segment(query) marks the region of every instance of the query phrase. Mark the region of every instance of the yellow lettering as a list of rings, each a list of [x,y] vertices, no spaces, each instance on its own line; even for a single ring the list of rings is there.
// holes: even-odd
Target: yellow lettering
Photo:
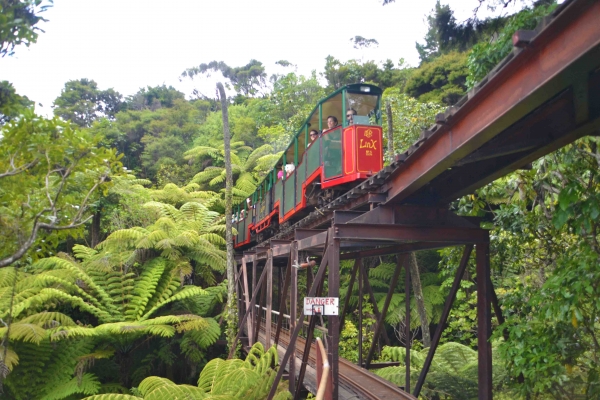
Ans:
[[[365,148],[370,149],[377,150],[376,146],[377,144],[377,140],[373,139],[372,139],[368,141],[361,138],[360,140],[359,147],[361,149]]]

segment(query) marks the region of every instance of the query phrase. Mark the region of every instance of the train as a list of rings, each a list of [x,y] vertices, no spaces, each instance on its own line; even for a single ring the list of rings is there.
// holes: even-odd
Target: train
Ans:
[[[259,184],[255,192],[247,199],[233,208],[233,225],[237,232],[234,236],[234,248],[242,249],[266,240],[282,229],[303,218],[316,208],[324,205],[381,170],[383,166],[383,139],[381,123],[381,104],[382,88],[369,84],[351,84],[337,90],[319,101],[305,121],[295,134],[282,156]],[[328,117],[341,122],[332,128],[328,126]],[[318,136],[312,141],[311,136],[315,130]]]

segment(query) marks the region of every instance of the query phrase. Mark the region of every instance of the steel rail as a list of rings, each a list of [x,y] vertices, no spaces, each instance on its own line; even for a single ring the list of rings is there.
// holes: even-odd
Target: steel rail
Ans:
[[[405,399],[408,400],[416,400],[416,398],[388,381],[349,361],[340,357],[339,360],[339,373],[340,385],[356,393],[361,399],[370,400]],[[314,343],[310,347],[309,360],[311,364],[316,366],[317,361],[315,356],[317,349]],[[289,344],[289,336],[287,332],[282,331],[279,340],[280,345],[286,348]],[[302,357],[305,344],[305,339],[298,336],[297,343],[297,354]],[[265,332],[262,326],[259,334],[259,338],[264,344],[265,338]]]

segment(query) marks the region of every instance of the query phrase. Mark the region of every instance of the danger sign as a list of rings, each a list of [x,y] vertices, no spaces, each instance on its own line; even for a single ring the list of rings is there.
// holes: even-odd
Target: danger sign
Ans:
[[[304,297],[304,315],[327,315],[334,316],[338,315],[339,311],[339,298],[335,297]]]

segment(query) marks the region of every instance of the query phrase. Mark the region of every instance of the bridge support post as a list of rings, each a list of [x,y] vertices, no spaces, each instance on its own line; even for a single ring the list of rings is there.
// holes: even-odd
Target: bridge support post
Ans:
[[[296,332],[297,318],[296,312],[297,310],[297,295],[298,269],[291,266],[292,263],[298,262],[298,244],[295,240],[291,245],[290,271],[291,275],[290,300],[290,332]],[[287,352],[291,353],[290,361],[288,369],[289,373],[289,391],[295,394],[296,378],[295,374],[296,372],[295,364],[296,358],[295,337],[294,340],[290,340]]]
[[[265,337],[266,349],[271,348],[271,329],[272,307],[273,285],[273,265],[272,250],[267,250],[267,261],[266,265],[267,271],[266,300],[265,331]]]
[[[491,324],[491,284],[489,260],[489,243],[476,243],[477,294],[478,346],[478,367],[479,389],[479,400],[492,400],[492,355],[490,339],[492,333]]]
[[[339,391],[339,348],[340,326],[340,316],[328,316],[329,323],[328,330],[330,341],[327,351],[329,355],[332,368],[332,380],[333,388],[332,399],[337,400]],[[340,276],[339,267],[340,243],[340,239],[332,239],[331,228],[326,246],[328,246],[329,269],[328,282],[329,297],[339,297],[339,290],[340,286],[339,282]]]
[[[247,270],[246,257],[242,257],[242,269],[244,290],[245,306],[245,313],[251,312],[250,303],[248,283],[248,274]],[[247,329],[247,333],[249,341],[249,345],[252,346],[252,324],[250,319],[246,319]],[[242,322],[240,319],[240,324]]]

